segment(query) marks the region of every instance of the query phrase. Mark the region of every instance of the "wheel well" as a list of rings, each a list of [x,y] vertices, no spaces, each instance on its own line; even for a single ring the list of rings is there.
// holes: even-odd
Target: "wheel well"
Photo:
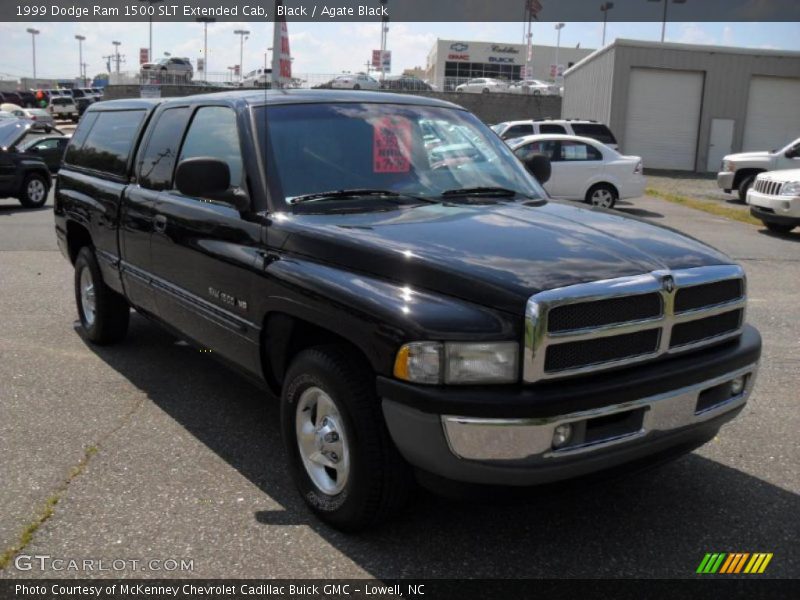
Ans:
[[[77,223],[69,221],[67,224],[67,239],[68,251],[71,262],[74,264],[78,254],[83,246],[92,246],[92,239],[88,230],[83,226]]]
[[[733,184],[733,188],[737,190],[742,181],[751,176],[754,176],[765,171],[764,169],[750,168],[745,169],[741,169],[736,171]]]
[[[586,201],[589,201],[589,196],[596,188],[600,187],[604,187],[609,188],[613,191],[617,198],[619,198],[619,192],[618,188],[614,185],[608,182],[598,182],[591,185],[586,192],[585,197]]]
[[[263,375],[272,392],[279,396],[285,374],[295,356],[305,349],[326,344],[346,345],[359,354],[367,365],[371,365],[366,355],[360,348],[345,338],[323,327],[284,313],[270,313],[265,317],[261,335],[261,358]]]

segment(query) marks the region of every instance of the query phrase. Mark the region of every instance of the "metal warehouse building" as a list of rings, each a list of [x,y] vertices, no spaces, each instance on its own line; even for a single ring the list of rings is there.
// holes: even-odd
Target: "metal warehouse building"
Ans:
[[[779,148],[800,136],[800,52],[650,42],[619,39],[582,60],[566,71],[562,118],[592,118],[608,124],[618,139],[622,153],[642,156],[646,167],[704,172],[718,170],[723,156],[732,152]]]

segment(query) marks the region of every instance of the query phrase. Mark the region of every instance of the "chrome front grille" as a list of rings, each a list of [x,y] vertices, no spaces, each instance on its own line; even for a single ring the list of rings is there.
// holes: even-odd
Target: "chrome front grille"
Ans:
[[[739,335],[743,326],[746,298],[745,274],[740,267],[732,264],[671,271],[658,271],[636,276],[593,282],[542,292],[529,299],[526,312],[524,360],[524,380],[529,382],[604,370],[654,359],[662,355],[683,352],[716,343]]]
[[[782,182],[771,181],[767,179],[757,178],[754,185],[755,191],[767,195],[779,195],[783,186]]]

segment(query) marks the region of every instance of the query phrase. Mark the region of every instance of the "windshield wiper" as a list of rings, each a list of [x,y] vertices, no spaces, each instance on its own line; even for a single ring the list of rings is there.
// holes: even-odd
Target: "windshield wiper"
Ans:
[[[526,198],[530,198],[525,194],[511,189],[499,187],[473,187],[471,188],[453,189],[445,191],[440,195],[444,197],[475,196],[479,195],[483,196],[506,197],[522,196]]]
[[[298,196],[291,199],[290,203],[293,205],[316,200],[344,198],[355,198],[375,196],[393,198],[405,198],[427,202],[435,202],[435,200],[396,192],[389,190],[364,188],[335,190]]]

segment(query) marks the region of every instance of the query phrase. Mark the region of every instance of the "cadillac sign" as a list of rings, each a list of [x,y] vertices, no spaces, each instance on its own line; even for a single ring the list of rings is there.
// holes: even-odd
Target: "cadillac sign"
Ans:
[[[511,46],[505,45],[507,46],[493,45],[492,48],[492,52],[496,53],[507,54],[519,54],[519,50]]]

